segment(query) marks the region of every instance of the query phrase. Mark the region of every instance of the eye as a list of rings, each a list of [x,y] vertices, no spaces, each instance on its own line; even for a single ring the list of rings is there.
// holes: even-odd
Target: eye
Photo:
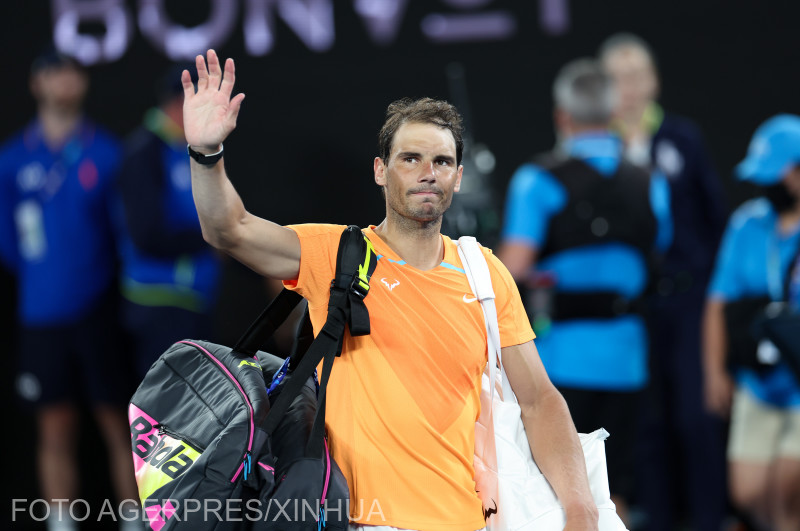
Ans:
[[[435,161],[436,164],[440,166],[449,166],[451,165],[451,161],[447,159],[439,159]]]
[[[406,157],[402,160],[407,163],[415,163],[419,160],[415,157],[409,156],[410,157]]]

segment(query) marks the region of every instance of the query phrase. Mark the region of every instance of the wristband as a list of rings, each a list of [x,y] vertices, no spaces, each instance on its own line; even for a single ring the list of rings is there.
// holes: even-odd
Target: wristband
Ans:
[[[196,151],[190,146],[192,145],[187,145],[187,151],[190,157],[200,164],[206,166],[213,166],[222,158],[223,154],[224,148],[222,144],[220,144],[220,150],[215,153],[206,155]]]

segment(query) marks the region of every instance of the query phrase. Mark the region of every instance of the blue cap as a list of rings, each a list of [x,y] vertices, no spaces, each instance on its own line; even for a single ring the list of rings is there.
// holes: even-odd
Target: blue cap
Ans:
[[[736,166],[735,172],[739,179],[750,181],[760,185],[768,186],[780,182],[789,168],[795,164],[800,164],[800,117],[795,115],[783,114],[772,117],[759,126],[755,132],[749,146],[746,158]]]

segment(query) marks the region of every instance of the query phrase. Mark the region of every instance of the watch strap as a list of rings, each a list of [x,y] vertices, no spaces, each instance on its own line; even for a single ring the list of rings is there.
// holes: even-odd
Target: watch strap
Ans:
[[[213,166],[222,158],[224,150],[224,146],[220,143],[220,149],[218,152],[211,154],[204,154],[197,151],[193,149],[191,145],[187,145],[187,151],[190,157],[198,163],[202,165],[209,166]]]

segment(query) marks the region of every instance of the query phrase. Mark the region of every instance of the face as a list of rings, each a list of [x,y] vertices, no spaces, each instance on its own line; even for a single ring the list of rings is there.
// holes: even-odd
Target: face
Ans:
[[[647,105],[656,98],[658,90],[658,82],[653,65],[647,53],[639,48],[631,46],[625,46],[614,50],[605,57],[603,65],[614,80],[619,94],[619,106],[618,111],[621,115],[642,113]]]
[[[374,162],[375,183],[384,187],[387,206],[387,217],[390,210],[407,219],[422,222],[434,221],[440,218],[450,205],[452,201],[453,194],[459,190],[463,167],[456,164],[456,147],[454,138],[449,130],[432,124],[406,123],[399,127],[394,136],[391,151],[386,163],[378,156]]]
[[[64,108],[74,108],[80,106],[88,88],[88,79],[82,71],[70,66],[46,68],[34,74],[31,79],[31,89],[34,96],[40,104]]]
[[[795,200],[800,200],[800,166],[794,166],[787,172],[782,182],[784,184],[791,195],[794,196]]]

